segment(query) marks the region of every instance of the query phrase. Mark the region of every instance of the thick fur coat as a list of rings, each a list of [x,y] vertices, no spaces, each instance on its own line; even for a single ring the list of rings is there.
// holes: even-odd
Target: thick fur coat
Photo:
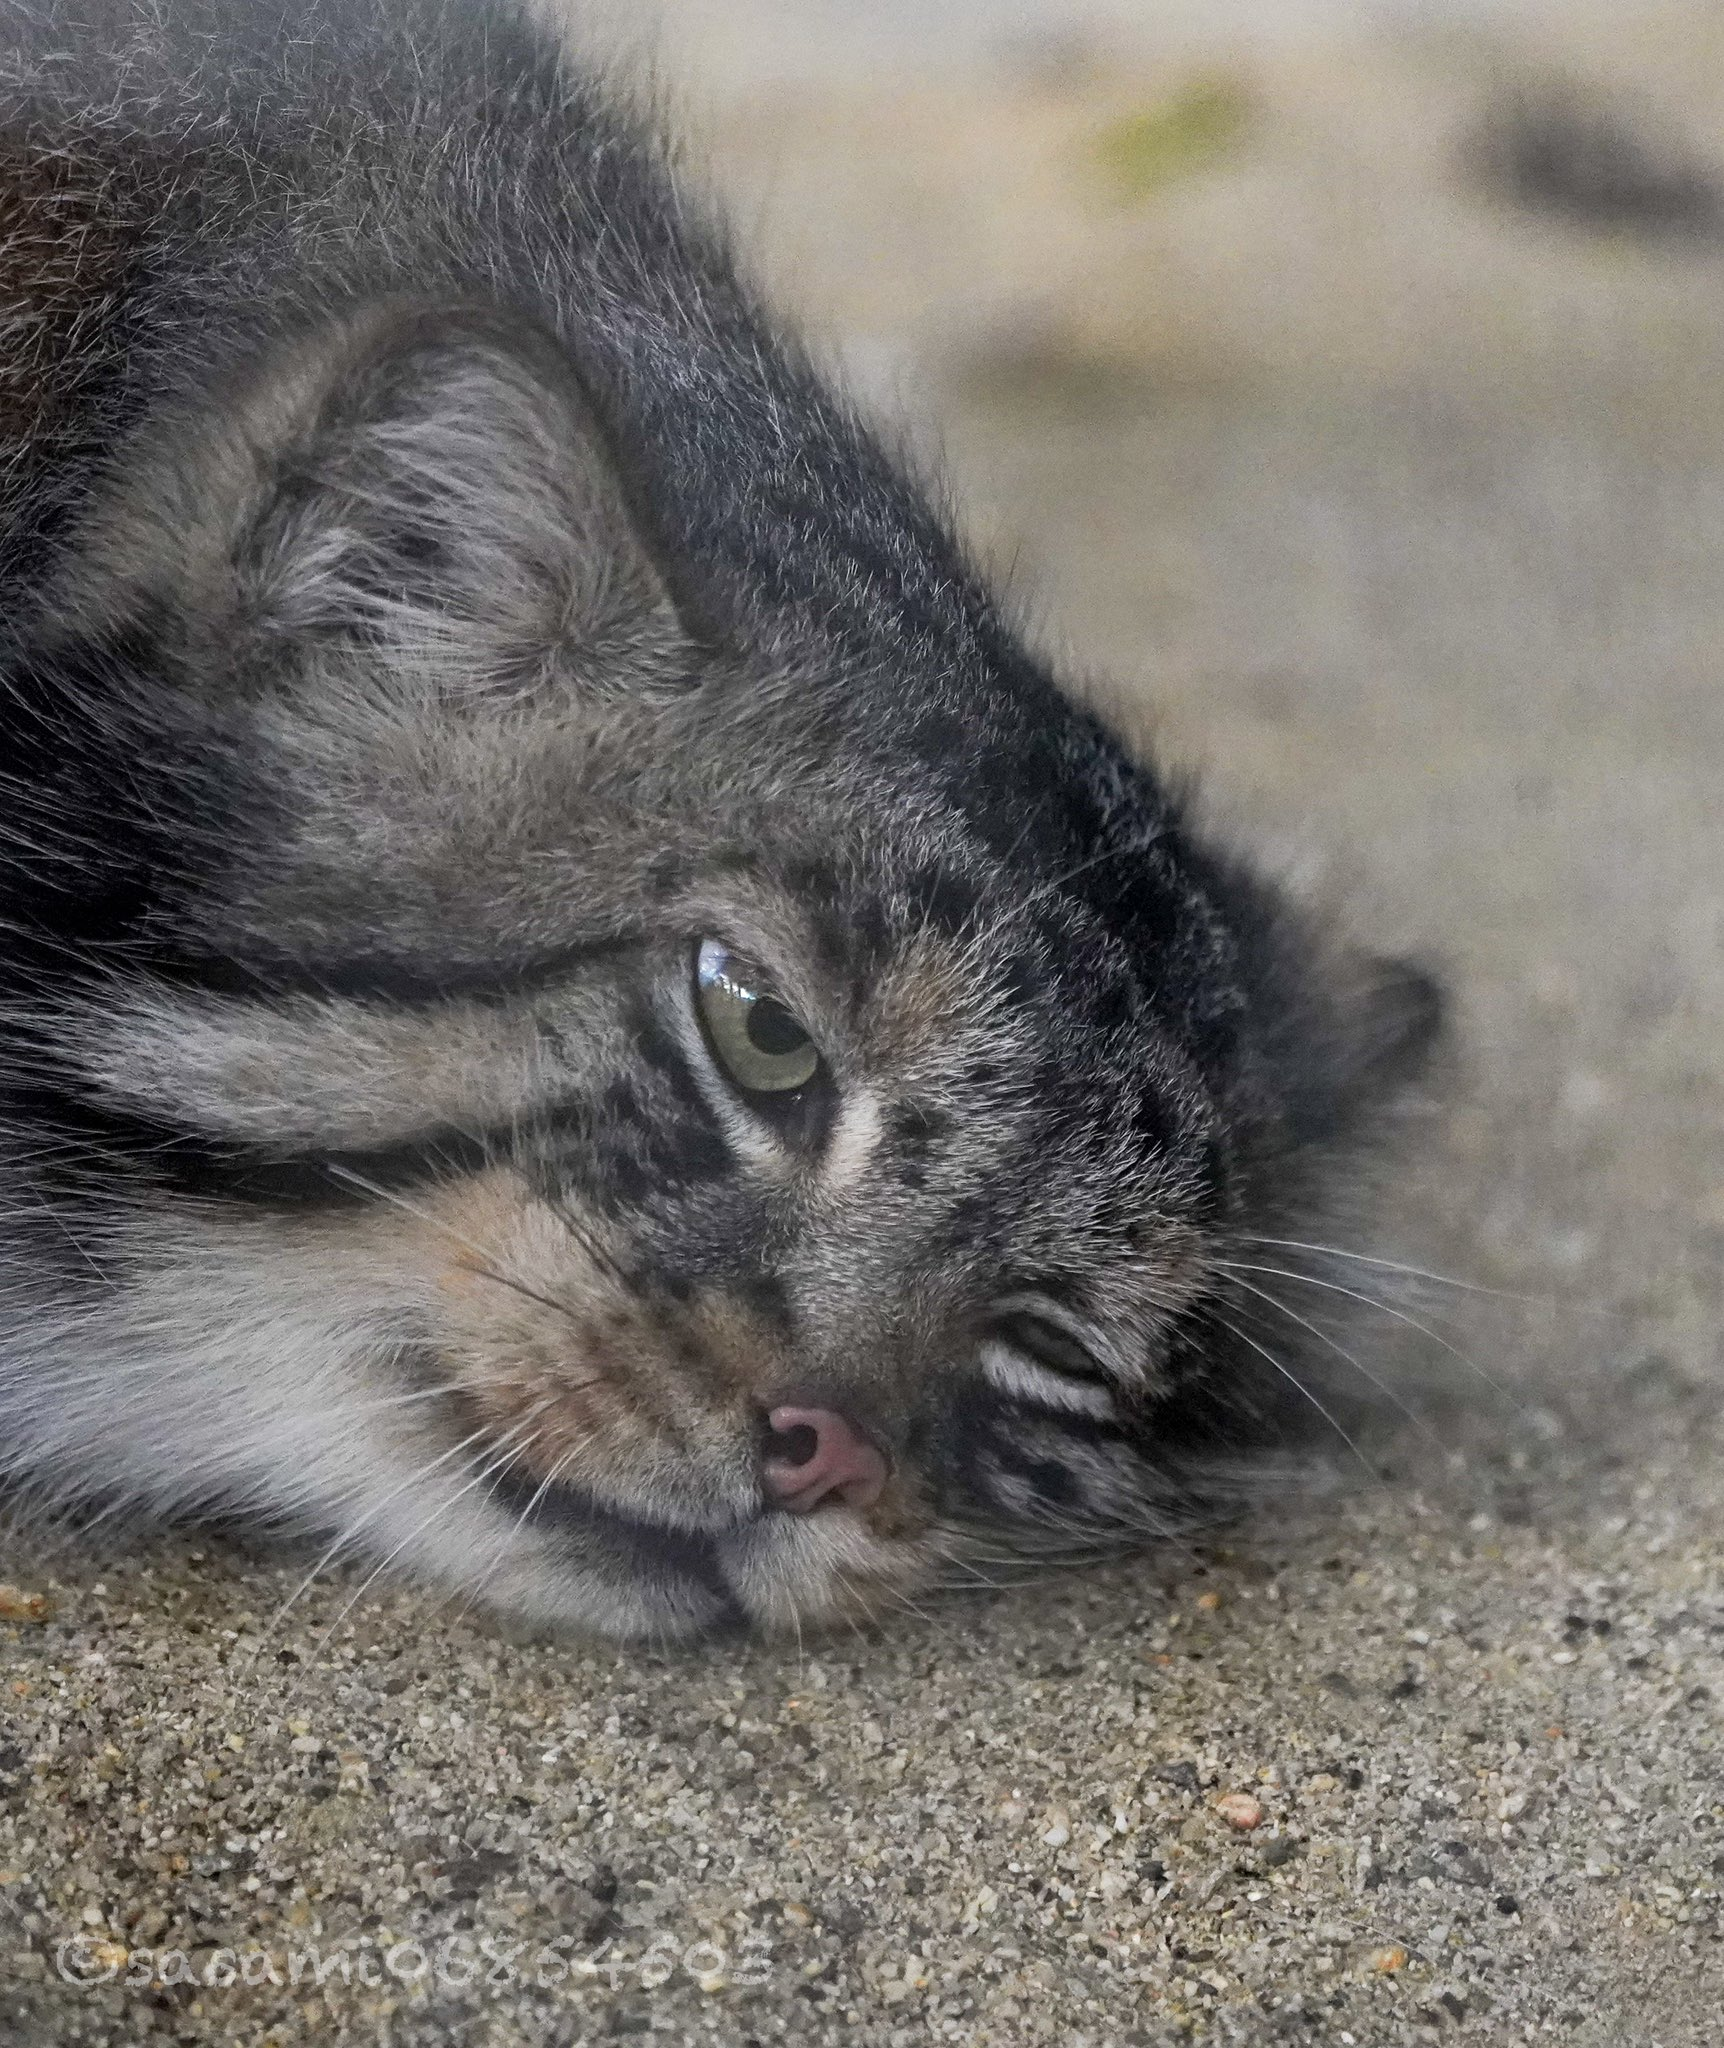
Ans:
[[[18,1502],[235,1515],[305,1531],[537,1620],[659,1635],[859,1613],[978,1554],[1096,1549],[1152,1537],[1191,1502],[1195,1462],[1273,1413],[1299,1320],[1266,1323],[1239,1272],[1242,1243],[1313,1234],[1403,1083],[1434,1014],[1421,978],[1359,960],[1196,829],[1162,783],[1061,692],[964,557],[928,495],[766,319],[644,124],[509,9],[409,0],[7,0],[0,105],[0,1055],[0,1472]],[[880,1476],[809,1500],[784,1468],[817,1468],[826,1429]]]

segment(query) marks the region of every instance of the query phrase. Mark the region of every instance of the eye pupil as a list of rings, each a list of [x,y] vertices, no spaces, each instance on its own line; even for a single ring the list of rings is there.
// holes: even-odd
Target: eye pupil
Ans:
[[[718,941],[703,940],[695,962],[695,1004],[710,1053],[728,1079],[758,1104],[762,1098],[795,1096],[821,1073],[820,1054],[809,1034],[786,1004],[759,988],[760,976]]]
[[[798,1052],[807,1042],[807,1034],[785,1007],[770,997],[760,997],[749,1005],[746,1026],[747,1038],[757,1050],[769,1056],[782,1056]]]

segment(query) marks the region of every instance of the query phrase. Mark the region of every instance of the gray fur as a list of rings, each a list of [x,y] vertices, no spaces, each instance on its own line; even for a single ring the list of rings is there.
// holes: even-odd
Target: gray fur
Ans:
[[[1430,1023],[1428,986],[1356,959],[1219,849],[1026,652],[919,489],[767,324],[643,125],[507,10],[309,0],[74,0],[5,10],[14,71],[0,103],[0,503],[8,822],[0,828],[0,1180],[7,1187],[0,1466],[25,1497],[240,1514],[303,1529],[535,1619],[657,1634],[866,1611],[975,1547],[1069,1551],[1143,1540],[1191,1509],[1196,1465],[1279,1420],[1278,1383],[1228,1264],[1242,1234],[1302,1235],[1345,1192]],[[690,999],[693,950],[714,935],[752,961],[821,1051],[821,1082],[792,1105],[743,1098],[718,1065]],[[808,1387],[858,1418],[894,1461],[880,1506],[797,1518],[767,1509],[758,1470],[764,1407]]]

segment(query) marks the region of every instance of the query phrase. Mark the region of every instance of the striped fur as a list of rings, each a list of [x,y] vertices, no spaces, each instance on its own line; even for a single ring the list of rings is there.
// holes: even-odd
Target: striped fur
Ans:
[[[1240,1232],[1296,1229],[1335,1203],[1430,1031],[1431,993],[1416,975],[1362,962],[1203,835],[1163,785],[1057,688],[972,571],[921,489],[759,314],[717,231],[686,203],[651,135],[552,44],[506,10],[353,0],[7,0],[0,110],[0,719],[1,1471],[20,1500],[233,1515],[304,1530],[535,1620],[662,1636],[864,1612],[972,1554],[1102,1548],[1153,1536],[1192,1501],[1192,1459],[1274,1414],[1274,1376],[1239,1333],[1225,1256]],[[891,1454],[881,1501],[800,1518],[767,1509],[758,1472],[764,1406],[801,1387],[843,1404]],[[819,1079],[783,1104],[740,1094],[715,1057],[692,996],[695,950],[714,937],[750,961],[820,1051]]]

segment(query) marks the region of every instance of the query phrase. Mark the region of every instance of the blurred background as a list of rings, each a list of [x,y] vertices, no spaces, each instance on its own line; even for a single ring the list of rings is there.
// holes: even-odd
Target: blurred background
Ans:
[[[1619,1319],[1514,1331],[1516,1377],[1545,1373],[1567,1403],[1618,1402],[1628,1375],[1715,1389],[1724,1215],[1724,11],[1711,4],[1523,0],[662,0],[652,9],[586,0],[574,18],[653,64],[773,289],[860,392],[944,465],[970,531],[1087,692],[1169,758],[1202,770],[1209,803],[1285,866],[1324,877],[1372,942],[1442,962],[1457,993],[1457,1058],[1443,1115],[1414,1132],[1390,1249]]]

